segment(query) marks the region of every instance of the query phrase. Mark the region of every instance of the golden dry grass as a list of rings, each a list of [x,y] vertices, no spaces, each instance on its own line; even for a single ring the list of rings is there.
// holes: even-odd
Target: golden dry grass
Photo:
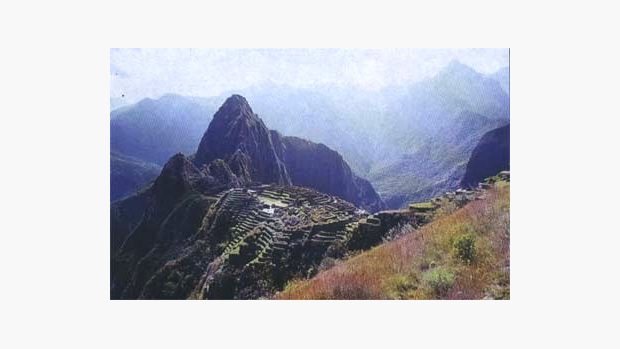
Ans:
[[[499,183],[492,189],[488,190],[484,199],[471,202],[464,207],[441,217],[416,231],[410,231],[397,240],[381,245],[344,261],[308,280],[297,280],[288,284],[285,290],[275,295],[276,299],[475,299],[490,298],[509,299],[509,183]],[[455,240],[467,234],[475,240],[475,256],[471,262],[460,258],[461,254],[455,252]]]

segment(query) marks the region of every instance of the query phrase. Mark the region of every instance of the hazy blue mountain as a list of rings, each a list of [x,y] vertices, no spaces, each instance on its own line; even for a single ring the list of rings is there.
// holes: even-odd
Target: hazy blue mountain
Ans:
[[[110,196],[111,202],[133,194],[157,177],[161,171],[161,166],[117,153],[113,152],[110,155],[111,159],[110,168],[111,168],[110,175]]]
[[[457,61],[453,61],[433,78],[414,84],[399,95],[395,94],[392,101],[388,102],[389,106],[386,117],[390,124],[384,131],[385,135],[384,139],[403,154],[409,154],[425,143],[428,138],[434,137],[436,132],[447,127],[464,111],[468,111],[485,116],[490,119],[509,118],[509,97],[502,89],[498,82]]]
[[[145,99],[136,104],[120,108],[111,112],[111,150],[129,156],[145,161],[162,165],[173,155],[180,152],[187,154],[194,152],[217,107],[218,98],[206,99],[186,97],[175,95],[165,95],[158,99]]]
[[[391,93],[385,118],[389,121],[387,127],[383,128],[383,151],[386,155],[383,164],[377,162],[368,176],[388,207],[401,207],[412,201],[421,201],[446,191],[455,189],[460,185],[470,153],[484,133],[509,122],[509,97],[497,81],[458,62],[454,61],[432,78],[418,83],[400,92]]]
[[[498,70],[498,71],[494,73],[489,75],[489,77],[499,82],[500,85],[504,91],[508,94],[509,94],[509,82],[510,72],[509,67],[505,67]]]
[[[369,179],[373,184],[388,207],[395,208],[406,206],[410,202],[422,201],[459,187],[465,172],[465,167],[473,150],[481,137],[488,131],[508,123],[508,119],[492,119],[464,110],[454,121],[450,126],[445,126],[430,139],[418,150],[411,154],[401,156],[399,160],[388,166],[377,169],[369,175]]]

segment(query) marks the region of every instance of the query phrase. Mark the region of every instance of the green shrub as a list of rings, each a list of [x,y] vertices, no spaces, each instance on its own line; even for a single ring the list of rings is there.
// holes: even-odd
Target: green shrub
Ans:
[[[476,239],[475,235],[467,233],[459,236],[455,239],[453,244],[454,252],[456,258],[465,263],[469,264],[473,262],[476,256],[476,249],[475,247]]]
[[[389,294],[391,299],[407,299],[411,298],[411,294],[418,289],[418,281],[415,275],[406,275],[398,274],[391,278],[386,281]]]
[[[425,273],[423,277],[424,282],[432,289],[435,294],[440,295],[444,294],[451,288],[454,283],[455,277],[454,273],[446,268],[442,267],[438,267],[430,270]]]

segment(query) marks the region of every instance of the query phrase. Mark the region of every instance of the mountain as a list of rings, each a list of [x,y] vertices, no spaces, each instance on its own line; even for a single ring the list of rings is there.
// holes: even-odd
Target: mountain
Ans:
[[[111,161],[110,164],[110,191],[111,189],[110,197],[111,201],[114,201],[134,193],[139,189],[143,187],[158,176],[161,170],[161,166],[117,153],[112,152],[110,156]]]
[[[253,112],[246,99],[239,95],[234,95],[227,99],[215,114],[199,145],[194,158],[195,164],[200,167],[217,159],[222,159],[237,169],[236,175],[243,175],[250,182],[285,184],[292,184],[284,165],[275,152],[270,133],[261,119]]]
[[[341,155],[326,146],[295,137],[283,137],[276,131],[269,131],[261,119],[255,114],[245,98],[239,95],[232,95],[215,114],[202,140],[194,157],[194,162],[198,168],[219,158],[227,163],[237,177],[243,178],[245,183],[281,184],[302,186],[340,197],[370,211],[376,211],[382,208],[383,204],[369,182],[355,175]]]
[[[158,99],[145,99],[136,104],[122,107],[111,112],[110,131],[111,150],[117,153],[136,158],[144,161],[162,165],[173,155],[179,152],[188,154],[194,152],[201,138],[204,131],[207,127],[216,108],[217,98],[209,99],[198,99],[173,95],[165,95]]]
[[[402,156],[400,160],[393,163],[370,174],[369,178],[375,186],[388,207],[393,208],[403,207],[412,202],[423,201],[448,191],[454,190],[459,187],[465,171],[465,166],[470,157],[471,153],[481,137],[488,131],[507,123],[507,119],[490,119],[482,115],[467,111],[463,111],[450,126],[445,126],[432,138],[418,150],[412,154]]]
[[[281,137],[276,131],[272,131],[273,139],[281,141],[282,146],[279,153],[285,164],[293,184],[304,187],[312,188],[319,191],[340,197],[372,212],[382,209],[384,205],[372,186],[368,181],[355,175],[340,154],[324,145],[315,143],[296,137]]]
[[[483,136],[473,150],[465,171],[461,184],[464,188],[474,186],[486,178],[494,175],[503,170],[510,170],[510,125],[507,125],[490,131]]]
[[[489,77],[497,81],[505,92],[509,95],[509,85],[510,71],[509,67],[505,67],[498,70],[498,71],[494,73],[489,75]]]
[[[389,101],[386,113],[386,117],[389,122],[384,131],[384,138],[389,149],[399,155],[413,153],[429,139],[435,137],[440,130],[450,127],[463,111],[467,111],[484,116],[490,119],[505,119],[509,117],[509,97],[503,90],[498,82],[457,61],[453,61],[434,77],[417,83],[400,92],[394,92]]]
[[[284,137],[268,129],[253,111],[244,97],[233,94],[216,112],[195,154],[189,157],[179,153],[170,158],[154,182],[131,197],[112,203],[111,211],[111,299],[159,298],[257,298],[281,288],[289,279],[312,273],[327,256],[341,256],[348,250],[380,241],[382,232],[398,222],[398,217],[387,221],[387,227],[379,232],[378,227],[358,232],[358,222],[369,214],[346,200],[354,200],[369,211],[379,209],[384,205],[368,182],[356,176],[338,153],[325,146],[294,137]]]
[[[458,186],[471,151],[483,133],[507,123],[509,119],[509,96],[497,79],[509,71],[505,68],[492,75],[482,74],[457,61],[453,61],[433,77],[404,87],[392,87],[374,91],[326,85],[312,88],[297,88],[269,83],[237,91],[252,101],[252,109],[266,125],[282,134],[321,143],[339,153],[355,174],[368,179],[391,207],[399,207],[410,201],[423,200],[445,190],[451,190]],[[195,151],[213,114],[224,97],[202,98],[168,95],[158,100],[146,100],[132,106],[126,106],[112,112],[111,130],[112,148],[118,152],[161,165],[171,156],[179,152],[189,154]],[[483,116],[484,127],[474,123],[471,127],[463,127],[461,118],[468,113]],[[245,160],[241,152],[236,156],[235,166],[246,167]],[[149,103],[157,105],[156,112],[145,112]],[[287,179],[280,169],[275,182]],[[459,129],[463,134],[456,137],[451,133]],[[186,119],[195,121],[177,121]]]
[[[365,148],[371,141],[368,130],[373,130],[377,115],[374,94],[370,94],[360,89],[345,89],[332,86],[321,86],[321,88],[299,88],[271,83],[266,83],[244,89],[236,92],[251,100],[253,109],[264,121],[270,128],[288,136],[293,136],[321,143],[339,152],[355,172],[362,175],[366,174],[372,165],[371,153]]]
[[[432,78],[418,83],[400,93],[394,92],[394,96],[388,104],[388,111],[386,118],[391,122],[383,129],[385,144],[379,147],[385,155],[385,162],[376,164],[367,176],[370,181],[378,191],[388,207],[393,208],[401,207],[412,201],[422,201],[446,191],[458,188],[465,170],[465,166],[473,149],[484,133],[509,122],[509,98],[497,81],[462,64],[454,61]]]

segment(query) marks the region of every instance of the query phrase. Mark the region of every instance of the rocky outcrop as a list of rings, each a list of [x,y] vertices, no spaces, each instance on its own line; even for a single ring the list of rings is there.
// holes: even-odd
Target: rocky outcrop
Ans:
[[[194,159],[195,164],[200,167],[208,164],[215,159],[221,159],[232,165],[236,175],[243,177],[249,174],[249,180],[261,183],[292,184],[285,167],[275,152],[269,131],[262,121],[253,111],[244,97],[237,95],[233,95],[227,99],[214,116],[200,143]]]
[[[460,186],[467,187],[475,186],[485,178],[494,175],[501,171],[510,170],[510,124],[488,132],[482,137],[477,145],[474,149],[467,165],[465,174]]]

